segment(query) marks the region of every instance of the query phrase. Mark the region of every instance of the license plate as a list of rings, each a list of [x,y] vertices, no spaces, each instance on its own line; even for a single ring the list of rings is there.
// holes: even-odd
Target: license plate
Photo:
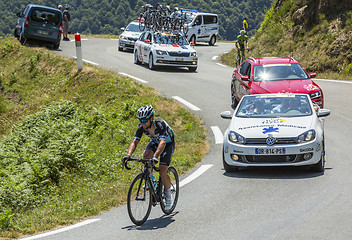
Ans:
[[[46,31],[38,30],[39,35],[40,34],[47,35],[50,34]]]
[[[281,155],[286,153],[286,149],[284,148],[255,148],[255,154],[260,155]]]
[[[183,61],[183,58],[176,58],[176,61]]]

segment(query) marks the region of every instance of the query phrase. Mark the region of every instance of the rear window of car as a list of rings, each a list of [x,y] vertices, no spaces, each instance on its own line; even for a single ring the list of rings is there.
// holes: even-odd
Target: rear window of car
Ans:
[[[268,81],[289,80],[299,80],[308,79],[309,77],[301,66],[297,63],[294,63],[290,64],[274,64],[260,65],[256,65],[254,66],[253,77],[253,81],[259,82],[264,81]]]
[[[60,15],[61,13],[48,10],[49,9],[39,9],[37,8],[32,10],[30,16],[32,21],[51,24],[56,25],[60,22]]]
[[[203,16],[204,24],[216,24],[217,22],[217,16],[215,15],[205,15]]]

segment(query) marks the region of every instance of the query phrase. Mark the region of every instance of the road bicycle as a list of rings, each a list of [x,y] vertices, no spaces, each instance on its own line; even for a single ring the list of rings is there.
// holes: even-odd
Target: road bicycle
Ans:
[[[130,218],[133,223],[139,226],[143,224],[148,218],[150,214],[152,206],[156,206],[159,202],[163,212],[168,215],[172,213],[176,206],[178,200],[179,192],[179,179],[178,174],[175,168],[171,166],[168,167],[167,173],[170,178],[171,182],[171,193],[172,199],[171,208],[167,210],[165,208],[166,202],[166,198],[164,186],[160,177],[159,177],[157,184],[156,184],[150,179],[154,169],[157,173],[160,169],[154,166],[151,168],[153,160],[151,159],[147,159],[131,158],[127,161],[136,161],[143,164],[145,166],[141,169],[141,173],[137,174],[135,178],[132,181],[128,191],[127,200],[127,207],[128,213]],[[123,162],[123,166],[128,170],[132,169],[127,166],[127,162]]]
[[[244,46],[243,49],[241,46],[240,51],[240,53],[237,53],[236,58],[236,68],[240,66],[241,64],[245,59],[245,50]]]

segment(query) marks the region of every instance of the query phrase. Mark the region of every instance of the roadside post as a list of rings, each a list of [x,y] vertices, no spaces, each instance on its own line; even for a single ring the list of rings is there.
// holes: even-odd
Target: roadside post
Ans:
[[[76,49],[77,65],[78,69],[80,72],[83,68],[82,52],[81,45],[81,38],[80,33],[77,32],[75,35],[75,43]]]

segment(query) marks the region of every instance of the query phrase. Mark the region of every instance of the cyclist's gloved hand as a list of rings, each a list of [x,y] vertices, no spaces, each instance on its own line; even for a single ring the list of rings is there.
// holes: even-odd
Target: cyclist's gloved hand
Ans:
[[[158,158],[154,156],[153,155],[152,161],[156,163],[158,163]]]
[[[124,157],[123,156],[122,161],[123,163],[127,163],[127,161],[129,161],[131,156],[128,155]]]

